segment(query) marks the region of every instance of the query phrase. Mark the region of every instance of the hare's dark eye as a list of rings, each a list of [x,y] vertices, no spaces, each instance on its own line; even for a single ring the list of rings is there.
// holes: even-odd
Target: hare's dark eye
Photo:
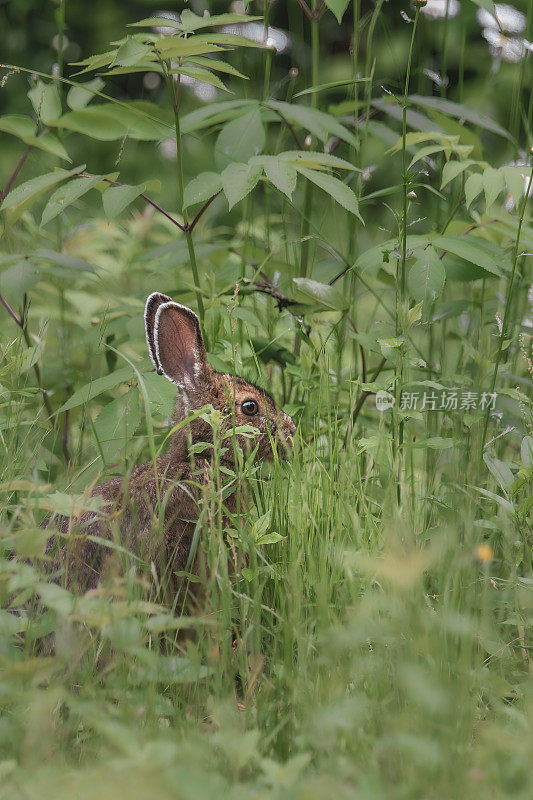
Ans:
[[[241,409],[244,414],[250,416],[257,414],[258,410],[258,405],[256,401],[252,399],[249,399],[244,401],[241,405]]]

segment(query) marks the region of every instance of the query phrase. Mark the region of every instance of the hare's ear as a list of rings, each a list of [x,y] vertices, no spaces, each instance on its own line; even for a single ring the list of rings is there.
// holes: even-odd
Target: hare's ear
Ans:
[[[207,377],[210,369],[207,361],[206,352],[197,315],[190,309],[175,302],[171,301],[159,305],[155,315],[154,336],[157,361],[166,377],[187,393],[195,391]]]
[[[145,329],[148,348],[151,360],[159,374],[162,374],[162,368],[158,361],[154,336],[156,313],[161,304],[171,301],[171,297],[158,292],[154,292],[148,296],[145,306]]]

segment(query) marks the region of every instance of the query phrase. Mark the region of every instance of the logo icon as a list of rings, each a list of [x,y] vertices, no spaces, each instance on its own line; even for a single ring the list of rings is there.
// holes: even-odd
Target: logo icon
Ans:
[[[375,399],[376,407],[378,411],[383,412],[392,409],[395,403],[395,399],[392,394],[384,390],[380,390],[375,394]]]

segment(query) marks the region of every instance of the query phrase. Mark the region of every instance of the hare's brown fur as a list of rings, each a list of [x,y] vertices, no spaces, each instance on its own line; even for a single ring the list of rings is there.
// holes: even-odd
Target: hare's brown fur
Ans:
[[[212,428],[207,420],[198,416],[173,434],[166,454],[157,459],[155,469],[152,461],[138,466],[128,479],[118,478],[95,487],[91,494],[102,498],[107,503],[102,512],[86,512],[78,519],[59,517],[49,523],[62,531],[75,534],[59,545],[50,540],[48,549],[53,568],[66,568],[66,582],[81,591],[96,587],[116,559],[109,556],[113,551],[93,538],[112,540],[118,532],[121,545],[148,563],[153,562],[171,575],[188,567],[191,547],[200,511],[200,500],[212,473],[212,446],[189,459],[189,443],[212,442]],[[179,386],[173,424],[186,420],[189,412],[211,406],[223,415],[221,436],[238,426],[252,425],[258,432],[252,441],[257,450],[257,460],[271,457],[274,449],[290,447],[294,424],[289,416],[277,408],[272,398],[263,390],[239,377],[215,372],[208,363],[197,317],[191,310],[172,302],[169,297],[156,293],[148,298],[146,306],[146,333],[150,354],[157,370]],[[220,464],[231,468],[234,464],[234,439],[244,451],[251,441],[240,433],[224,438],[224,446],[219,455]],[[235,492],[224,501],[229,513],[236,512]]]

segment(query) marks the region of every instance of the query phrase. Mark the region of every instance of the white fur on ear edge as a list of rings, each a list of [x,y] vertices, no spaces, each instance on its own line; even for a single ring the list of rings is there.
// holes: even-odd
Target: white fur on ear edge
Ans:
[[[169,300],[158,307],[155,317],[154,328],[154,342],[157,361],[156,368],[162,372],[168,380],[176,385],[185,395],[194,389],[194,385],[188,376],[185,376],[184,382],[177,381],[168,374],[163,368],[160,358],[158,336],[158,332],[161,314],[166,309],[174,308],[184,312],[189,316],[193,318],[197,327],[198,336],[201,337],[200,321],[197,315],[188,307],[171,300]],[[198,364],[200,354],[195,346],[193,351],[195,362],[194,371],[195,379],[199,379],[200,369]]]
[[[161,366],[157,359],[157,355],[155,349],[155,315],[154,318],[154,324],[153,328],[150,328],[150,313],[157,298],[161,298],[161,304],[171,301],[170,297],[160,292],[152,292],[147,298],[145,305],[144,317],[145,329],[145,334],[150,358],[158,373],[161,371]]]

